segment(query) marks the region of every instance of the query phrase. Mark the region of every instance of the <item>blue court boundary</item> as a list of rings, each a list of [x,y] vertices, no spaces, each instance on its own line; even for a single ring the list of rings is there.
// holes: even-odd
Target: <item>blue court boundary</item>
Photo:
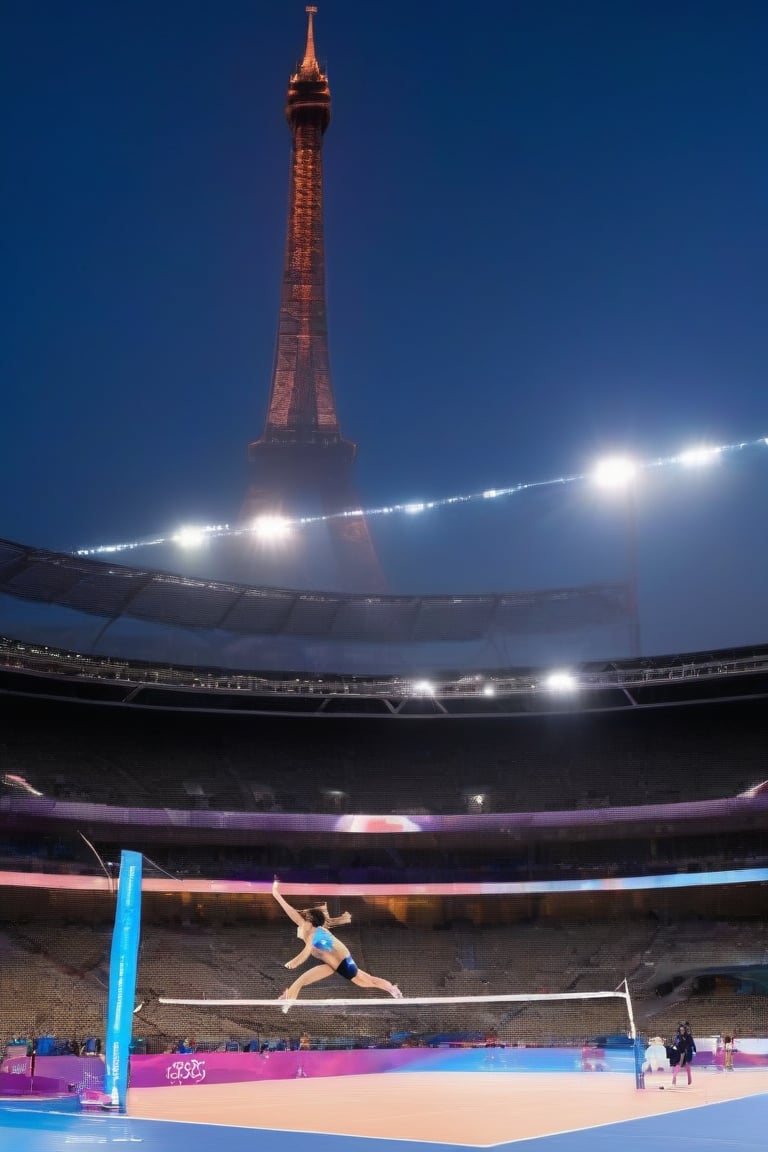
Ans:
[[[72,1114],[54,1109],[0,1104],[0,1137],[4,1146],[24,1148],[24,1152],[56,1152],[124,1144],[141,1145],[141,1152],[207,1152],[225,1140],[228,1152],[251,1152],[258,1146],[275,1152],[413,1152],[417,1149],[434,1148],[436,1152],[463,1152],[477,1146],[316,1133],[151,1120],[108,1114]],[[737,1100],[703,1105],[668,1114],[492,1145],[494,1152],[615,1152],[616,1147],[634,1152],[671,1142],[689,1152],[765,1152],[768,1121],[768,1093]]]

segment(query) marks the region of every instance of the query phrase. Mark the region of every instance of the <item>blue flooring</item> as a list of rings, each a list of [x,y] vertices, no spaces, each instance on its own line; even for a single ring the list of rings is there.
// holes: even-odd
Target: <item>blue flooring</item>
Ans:
[[[739,1100],[711,1104],[678,1112],[533,1139],[523,1140],[496,1146],[498,1152],[508,1149],[512,1152],[618,1152],[646,1152],[650,1149],[674,1148],[687,1152],[764,1152],[768,1146],[768,1093]]]
[[[108,1114],[78,1114],[40,1105],[37,1110],[25,1105],[0,1104],[0,1147],[28,1152],[61,1152],[110,1145],[141,1145],[141,1152],[207,1152],[224,1142],[228,1152],[252,1152],[256,1146],[272,1152],[410,1152],[426,1148],[423,1142],[355,1137],[155,1121]],[[494,1146],[497,1152],[614,1152],[618,1149],[636,1152],[673,1145],[689,1152],[761,1152],[768,1147],[768,1094],[709,1105],[669,1114]],[[435,1152],[466,1152],[467,1145],[433,1144]]]

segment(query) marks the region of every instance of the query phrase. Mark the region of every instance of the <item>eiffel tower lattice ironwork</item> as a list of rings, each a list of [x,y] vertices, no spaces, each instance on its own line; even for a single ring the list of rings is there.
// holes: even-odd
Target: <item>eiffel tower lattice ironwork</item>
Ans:
[[[317,8],[308,7],[308,28],[304,57],[290,80],[285,114],[292,134],[292,150],[287,235],[281,291],[277,339],[267,419],[262,436],[248,446],[250,485],[246,505],[246,514],[325,515],[354,511],[360,507],[353,476],[356,445],[342,437],[336,410],[329,363],[324,254],[322,144],[330,119],[331,96],[328,81],[318,62],[315,52],[313,18]],[[385,584],[364,515],[348,515],[326,521],[339,589],[350,591],[382,591]],[[311,572],[312,565],[305,557],[304,572]]]

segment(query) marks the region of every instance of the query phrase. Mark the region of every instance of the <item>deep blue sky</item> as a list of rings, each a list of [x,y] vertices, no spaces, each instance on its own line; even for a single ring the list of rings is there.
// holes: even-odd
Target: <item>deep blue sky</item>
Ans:
[[[326,145],[326,233],[332,370],[343,433],[360,444],[358,478],[366,505],[429,498],[582,472],[598,455],[618,447],[657,457],[696,441],[733,442],[767,434],[765,371],[768,360],[768,152],[766,148],[768,7],[762,0],[555,0],[475,3],[324,0],[316,22],[317,53],[328,68],[334,104]],[[246,481],[245,446],[263,427],[271,371],[283,246],[290,137],[282,115],[288,76],[304,45],[305,5],[284,0],[4,0],[0,53],[2,241],[0,376],[4,385],[0,536],[50,547],[78,547],[237,515]],[[638,498],[641,582],[657,626],[653,646],[697,646],[677,629],[681,607],[703,597],[705,621],[720,620],[713,642],[767,641],[764,518],[768,449],[724,460],[714,475],[681,481],[666,469]],[[624,554],[605,512],[577,485],[505,503],[375,526],[395,585],[421,590],[536,587],[621,576]],[[596,516],[595,543],[584,545],[583,516]]]

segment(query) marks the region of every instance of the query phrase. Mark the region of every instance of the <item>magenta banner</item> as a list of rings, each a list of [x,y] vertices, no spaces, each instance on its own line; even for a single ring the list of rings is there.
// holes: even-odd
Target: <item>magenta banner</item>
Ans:
[[[131,1059],[131,1086],[145,1088],[175,1086],[186,1088],[203,1085],[382,1073],[437,1072],[534,1073],[571,1072],[598,1073],[610,1071],[635,1074],[634,1052],[632,1048],[606,1049],[591,1047],[526,1048],[508,1047],[439,1047],[388,1049],[364,1049],[333,1051],[285,1051],[258,1053],[201,1052],[192,1054],[135,1055]],[[747,1052],[738,1051],[734,1061],[736,1068],[768,1068],[768,1051]],[[700,1052],[696,1066],[722,1072],[722,1051]]]
[[[131,1060],[131,1086],[144,1088],[175,1085],[181,1088],[212,1084],[384,1073],[405,1073],[414,1071],[473,1072],[634,1071],[634,1056],[631,1048],[612,1051],[566,1047],[558,1048],[445,1047],[432,1048],[368,1049],[333,1051],[295,1051],[255,1053],[207,1053],[134,1056]]]
[[[102,1089],[104,1079],[104,1061],[99,1057],[68,1056],[37,1056],[34,1061],[29,1057],[11,1057],[0,1062],[0,1074],[3,1078],[2,1082],[10,1086],[6,1090],[15,1094],[21,1090],[19,1086],[25,1082],[24,1093],[66,1092],[70,1091],[81,1092],[87,1089]]]
[[[314,1077],[353,1075],[390,1071],[419,1061],[419,1050],[366,1049],[338,1051],[284,1051],[257,1053],[230,1053],[224,1052],[185,1054],[172,1053],[156,1055],[136,1056],[131,1057],[131,1087],[192,1086],[204,1083],[215,1084]]]

